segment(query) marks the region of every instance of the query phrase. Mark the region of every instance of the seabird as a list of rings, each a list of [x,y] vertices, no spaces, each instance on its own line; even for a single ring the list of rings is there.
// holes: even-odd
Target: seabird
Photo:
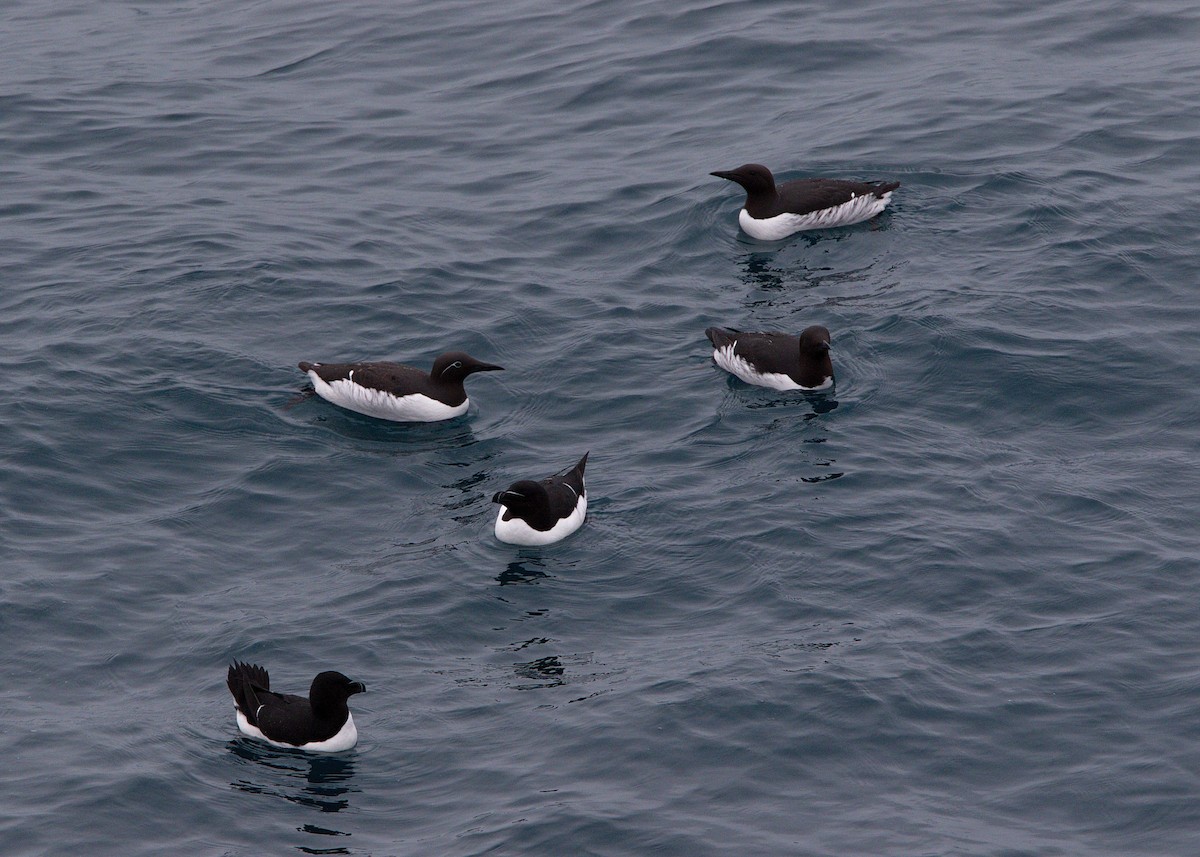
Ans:
[[[770,170],[761,164],[747,164],[730,171],[714,171],[711,175],[736,182],[746,190],[746,201],[739,214],[739,224],[748,235],[761,240],[778,240],[799,231],[844,226],[864,221],[882,212],[889,203],[892,191],[900,186],[900,182],[862,182],[823,178],[812,178],[789,181],[777,186]]]
[[[463,383],[466,377],[476,372],[503,370],[501,366],[484,363],[460,351],[443,353],[434,362],[430,372],[393,362],[326,363],[300,362],[299,369],[308,374],[318,395],[338,406],[370,416],[398,422],[430,422],[448,419],[464,414],[468,410],[469,402]]]
[[[749,333],[715,327],[708,328],[705,333],[714,346],[713,360],[721,368],[750,384],[781,390],[822,390],[833,386],[834,381],[832,364],[829,356],[830,334],[824,326],[814,325],[805,329],[799,336],[777,333]]]
[[[547,545],[561,540],[579,528],[584,521],[587,504],[584,475],[588,452],[567,472],[537,481],[523,480],[513,483],[509,488],[494,495],[492,501],[501,505],[495,524],[495,535],[501,541],[521,545]]]
[[[366,691],[365,685],[351,680],[337,671],[323,671],[313,679],[307,698],[296,695],[271,692],[268,671],[261,666],[233,661],[228,670],[227,684],[235,700],[236,718],[240,731],[247,736],[265,741],[275,746],[322,752],[336,752],[349,749],[357,743],[357,730],[347,704],[348,696]]]

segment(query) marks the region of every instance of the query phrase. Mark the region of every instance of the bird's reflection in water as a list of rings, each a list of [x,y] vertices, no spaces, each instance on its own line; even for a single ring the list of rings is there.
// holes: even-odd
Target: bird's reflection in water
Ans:
[[[771,264],[771,257],[761,254],[752,254],[745,260],[744,273],[741,278],[743,282],[756,288],[768,291],[778,291],[784,289],[784,279],[781,271]]]
[[[504,571],[497,575],[496,579],[500,585],[534,584],[550,576],[539,567],[545,564],[539,559],[524,559],[508,563]]]
[[[801,403],[807,404],[812,410],[803,414],[802,419],[809,420],[823,414],[829,413],[838,408],[838,400],[834,398],[831,391],[826,393],[794,393],[787,397],[775,397],[767,398],[745,404],[748,410],[783,407],[787,408],[794,407]],[[741,387],[745,388],[747,385],[742,384]],[[756,393],[761,391],[754,389]]]
[[[754,253],[745,258],[739,280],[753,291],[744,300],[744,306],[749,309],[768,307],[786,309],[790,312],[807,312],[815,309],[877,298],[897,285],[893,279],[881,277],[876,260],[860,267],[842,270],[829,266],[810,266],[798,261],[780,263],[777,254]],[[852,233],[804,240],[838,241],[848,238]],[[814,294],[813,289],[823,289],[819,294]]]
[[[806,415],[805,419],[810,419],[814,416],[822,414],[830,413],[838,407],[838,401],[830,396],[815,396],[810,399],[813,409],[812,414]]]
[[[800,415],[800,419],[806,421],[815,419],[824,414],[830,413],[839,406],[831,391],[814,393],[791,394],[789,398],[777,397],[766,398],[746,405],[747,410],[766,408],[793,408],[800,404],[805,404],[812,409]],[[799,477],[802,482],[817,483],[838,479],[845,475],[845,470],[833,470],[837,459],[825,457],[812,461],[811,466],[823,468],[814,475]],[[795,430],[798,425],[795,415],[786,414],[770,421],[764,428],[766,432],[781,432],[785,433]],[[800,442],[819,446],[829,440],[824,431],[820,429],[820,424],[814,424],[820,434],[813,436],[813,428],[805,429],[809,436],[802,438]],[[753,392],[774,392],[757,389]]]
[[[529,662],[514,664],[515,673],[521,679],[528,680],[515,686],[516,690],[526,690],[560,686],[566,683],[565,668],[559,656],[552,655]]]
[[[829,280],[840,280],[848,277],[857,279],[864,269],[845,273],[836,271],[828,266],[814,267],[798,262],[786,262],[780,266],[778,253],[765,253],[758,252],[747,255],[743,261],[743,271],[739,278],[746,285],[765,291],[782,291],[793,286],[802,289],[816,288]],[[809,247],[824,239],[819,236],[801,236],[801,241]],[[831,240],[841,240],[840,236]]]
[[[317,855],[348,855],[352,852],[347,848],[341,847],[318,848],[301,846],[296,849],[303,853]],[[349,836],[350,834],[309,824],[296,829],[300,832],[309,834],[338,837]]]
[[[350,806],[350,796],[360,791],[354,784],[355,766],[352,758],[340,754],[322,755],[273,747],[238,737],[229,742],[228,749],[243,762],[239,767],[244,776],[231,782],[231,788],[247,793],[272,796],[325,813],[336,813]],[[348,832],[340,831],[324,825],[307,824],[297,829],[308,834],[334,837],[351,836]],[[343,854],[350,852],[344,848],[331,849],[300,847],[301,852],[316,854]]]

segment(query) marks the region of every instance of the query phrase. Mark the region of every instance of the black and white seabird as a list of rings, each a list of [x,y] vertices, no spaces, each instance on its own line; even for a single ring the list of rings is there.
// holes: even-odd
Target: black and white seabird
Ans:
[[[337,671],[323,671],[313,679],[307,698],[291,694],[270,692],[268,672],[260,666],[235,661],[228,669],[227,683],[235,702],[237,724],[243,734],[280,747],[323,752],[337,752],[352,748],[357,743],[357,730],[347,704],[348,696],[366,691],[365,685],[351,680]]]
[[[435,360],[429,373],[413,367],[391,362],[327,363],[299,362],[299,369],[308,374],[318,395],[338,406],[373,417],[400,422],[430,422],[448,419],[464,414],[468,410],[469,402],[463,383],[467,376],[476,372],[503,370],[501,366],[481,362],[462,352],[446,352]]]
[[[812,178],[789,181],[777,186],[770,170],[761,164],[746,164],[731,171],[714,171],[711,175],[736,182],[744,188],[747,195],[745,203],[739,214],[739,224],[748,235],[761,240],[778,240],[799,231],[844,226],[864,221],[882,212],[890,201],[891,193],[900,186],[900,182],[862,182],[823,178]]]
[[[506,490],[496,493],[492,499],[501,506],[495,525],[495,535],[501,541],[521,545],[547,545],[561,540],[579,528],[584,521],[587,504],[584,475],[588,452],[566,473],[548,477],[539,481],[523,480],[514,483]]]
[[[830,334],[824,326],[815,325],[807,328],[798,336],[777,333],[749,333],[714,327],[709,328],[704,332],[714,346],[713,359],[718,366],[747,383],[779,390],[823,390],[832,387],[834,382],[832,363],[829,356]]]

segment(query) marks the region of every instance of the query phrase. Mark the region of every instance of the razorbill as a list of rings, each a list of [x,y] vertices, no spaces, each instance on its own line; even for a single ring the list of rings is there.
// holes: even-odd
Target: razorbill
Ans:
[[[714,347],[713,360],[721,368],[750,384],[781,390],[823,390],[832,387],[834,382],[832,363],[829,356],[830,334],[824,326],[814,325],[805,329],[799,336],[776,333],[749,333],[714,327],[709,328],[704,332]]]
[[[247,736],[265,741],[275,746],[322,752],[336,752],[349,749],[357,743],[357,730],[347,704],[349,695],[365,691],[365,685],[351,680],[337,671],[323,671],[313,679],[307,698],[296,695],[275,693],[270,690],[268,672],[260,666],[233,661],[228,670],[227,684],[235,700],[236,718],[240,731]]]
[[[900,186],[900,182],[862,182],[823,178],[812,178],[789,181],[777,186],[770,170],[761,164],[746,164],[731,171],[714,171],[711,175],[736,182],[746,190],[746,201],[739,214],[739,224],[748,235],[761,240],[778,240],[799,231],[843,226],[864,221],[882,212],[890,201],[891,193]]]
[[[495,535],[500,541],[521,545],[547,545],[561,540],[579,528],[584,521],[587,504],[584,475],[588,452],[566,473],[548,477],[539,481],[523,480],[513,483],[509,488],[494,495],[492,501],[501,505],[495,524]]]
[[[481,362],[461,351],[446,352],[436,359],[429,373],[413,367],[391,362],[327,363],[299,362],[299,369],[308,374],[318,395],[334,404],[372,417],[401,422],[430,422],[448,419],[464,414],[468,410],[469,402],[463,383],[467,376],[476,372],[503,370],[501,366]]]

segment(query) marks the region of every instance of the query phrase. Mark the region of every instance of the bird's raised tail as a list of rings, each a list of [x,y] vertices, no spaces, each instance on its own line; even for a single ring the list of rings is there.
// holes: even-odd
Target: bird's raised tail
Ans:
[[[260,705],[257,693],[268,692],[270,682],[267,670],[257,665],[234,661],[228,669],[227,684],[231,693],[235,700],[235,705],[251,725],[256,725],[256,715]]]

